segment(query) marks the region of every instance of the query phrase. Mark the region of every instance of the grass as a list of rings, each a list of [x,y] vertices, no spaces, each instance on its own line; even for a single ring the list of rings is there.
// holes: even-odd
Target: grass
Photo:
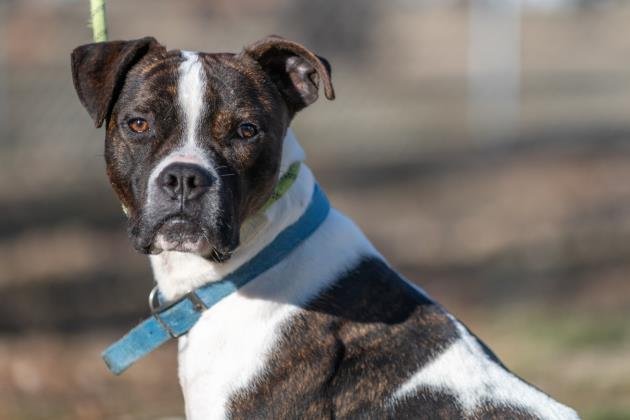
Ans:
[[[598,408],[590,411],[584,415],[584,419],[599,420],[626,420],[630,419],[630,408],[621,408],[608,407],[604,408]]]

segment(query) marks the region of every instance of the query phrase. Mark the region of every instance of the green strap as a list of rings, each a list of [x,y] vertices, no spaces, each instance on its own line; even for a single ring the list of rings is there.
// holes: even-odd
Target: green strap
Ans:
[[[105,0],[90,0],[91,20],[91,24],[93,32],[93,36],[94,42],[106,42],[108,37],[107,30],[105,8]]]
[[[290,188],[293,184],[297,178],[302,163],[298,161],[291,164],[288,170],[282,175],[277,184],[271,196],[263,206],[261,212],[265,211],[273,204],[281,198]]]

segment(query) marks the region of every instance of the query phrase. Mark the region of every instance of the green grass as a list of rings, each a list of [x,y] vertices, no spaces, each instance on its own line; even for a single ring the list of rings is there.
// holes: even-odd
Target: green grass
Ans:
[[[529,326],[529,332],[533,338],[547,341],[559,347],[576,350],[593,348],[597,347],[602,348],[618,347],[630,342],[630,322],[624,317],[604,316],[600,317],[586,317],[578,315],[560,317],[548,316],[538,322],[534,321]]]
[[[630,419],[630,407],[622,408],[606,407],[608,408],[597,408],[586,413],[583,417],[586,420],[626,420]]]

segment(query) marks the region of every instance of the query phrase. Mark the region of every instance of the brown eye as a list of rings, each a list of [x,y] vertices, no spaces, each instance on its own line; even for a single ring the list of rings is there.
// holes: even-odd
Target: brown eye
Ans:
[[[147,131],[149,127],[148,123],[145,119],[141,118],[134,118],[130,120],[129,119],[128,124],[129,128],[134,132],[138,133],[142,133]]]
[[[239,126],[237,130],[237,135],[242,139],[246,139],[244,140],[250,139],[254,137],[258,134],[258,130],[256,126],[250,123],[244,123]]]

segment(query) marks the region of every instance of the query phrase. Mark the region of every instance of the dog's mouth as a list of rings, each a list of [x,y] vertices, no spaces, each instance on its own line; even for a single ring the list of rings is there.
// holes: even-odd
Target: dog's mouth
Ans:
[[[211,246],[209,240],[200,225],[182,216],[174,216],[166,220],[156,229],[152,246],[152,253],[158,253],[164,251],[169,251],[190,252],[202,255],[210,254]]]
[[[151,229],[145,229],[145,235],[139,232],[135,239],[137,249],[143,253],[156,254],[166,251],[173,251],[196,254],[216,262],[225,262],[230,258],[237,241],[217,241],[212,239],[218,237],[202,224],[182,214],[177,214],[166,217]]]

